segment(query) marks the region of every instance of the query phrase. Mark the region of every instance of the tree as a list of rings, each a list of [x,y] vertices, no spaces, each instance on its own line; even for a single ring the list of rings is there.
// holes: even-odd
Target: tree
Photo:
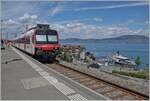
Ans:
[[[135,60],[136,65],[139,66],[141,63],[140,57],[138,55],[137,58]]]
[[[90,58],[93,60],[95,60],[96,59],[94,55],[95,54],[91,54]]]

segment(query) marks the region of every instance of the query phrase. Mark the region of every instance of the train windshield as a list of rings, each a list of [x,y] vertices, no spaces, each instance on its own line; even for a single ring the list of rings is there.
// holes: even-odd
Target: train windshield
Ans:
[[[58,42],[57,36],[57,32],[54,30],[50,30],[52,31],[37,31],[36,34],[36,43],[39,44],[57,44]]]
[[[57,42],[57,35],[48,35],[48,42]]]
[[[37,41],[40,42],[38,41],[43,42],[47,42],[47,40],[46,35],[36,35],[36,41]]]

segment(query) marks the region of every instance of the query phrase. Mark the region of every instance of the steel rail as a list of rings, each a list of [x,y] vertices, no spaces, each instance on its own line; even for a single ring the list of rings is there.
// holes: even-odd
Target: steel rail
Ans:
[[[145,100],[149,99],[149,96],[136,91],[125,87],[123,87],[119,85],[113,83],[109,81],[104,80],[91,75],[87,73],[84,73],[80,71],[69,67],[58,63],[59,62],[57,62],[53,64],[57,66],[51,66],[51,68],[68,77],[80,83],[85,86],[86,86],[87,83],[89,82],[86,82],[90,80],[86,80],[85,81],[84,83],[84,76],[86,79],[88,78],[92,80],[90,81],[97,81],[94,83],[89,84],[89,86],[87,85],[87,87],[93,90],[106,96],[107,96],[107,93],[112,93],[110,92],[114,93],[116,90],[116,92],[119,91],[124,92],[120,95],[116,95],[116,98],[115,97],[114,95],[114,97],[110,97],[110,98],[115,100],[116,99],[118,99],[129,100],[127,99],[123,99],[124,96],[132,96],[131,99],[136,100]],[[101,90],[97,91],[99,89],[104,89],[104,87],[100,88],[98,87],[101,87],[97,84],[102,84],[106,85],[106,89],[107,87],[111,87],[114,88],[107,91],[104,90],[103,92],[98,92]],[[73,76],[76,75],[82,75],[80,79],[80,77]],[[95,87],[92,86],[95,85]],[[81,79],[81,83],[80,81]],[[129,99],[130,100],[130,97]]]

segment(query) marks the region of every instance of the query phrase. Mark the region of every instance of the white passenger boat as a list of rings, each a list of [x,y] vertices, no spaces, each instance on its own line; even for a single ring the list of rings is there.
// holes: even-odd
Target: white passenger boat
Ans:
[[[112,61],[113,61],[118,64],[125,65],[130,65],[135,66],[136,65],[135,61],[131,60],[128,58],[117,53],[118,54],[113,54],[111,57]]]

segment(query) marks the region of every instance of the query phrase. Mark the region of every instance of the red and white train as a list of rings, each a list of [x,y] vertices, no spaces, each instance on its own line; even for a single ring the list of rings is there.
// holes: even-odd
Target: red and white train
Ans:
[[[15,47],[20,49],[20,50],[24,51],[29,54],[33,56],[37,57],[41,59],[51,61],[55,58],[58,53],[60,47],[58,34],[56,30],[53,30],[49,28],[49,25],[45,24],[37,24],[37,26],[35,27],[33,27],[28,30],[24,33],[13,40],[14,45]]]

